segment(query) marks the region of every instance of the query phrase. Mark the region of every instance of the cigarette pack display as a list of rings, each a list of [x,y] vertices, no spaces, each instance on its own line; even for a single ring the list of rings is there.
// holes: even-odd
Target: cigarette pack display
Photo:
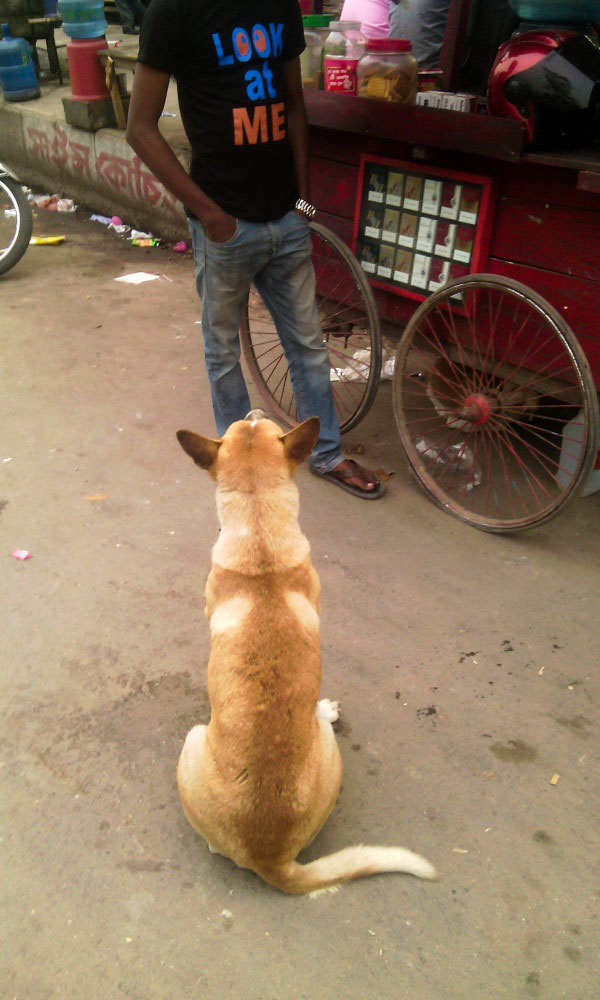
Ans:
[[[398,210],[389,208],[385,212],[383,222],[383,230],[382,237],[385,242],[397,243],[400,221],[400,214]]]
[[[419,211],[421,206],[421,202],[423,186],[423,178],[419,176],[408,175],[405,180],[403,207],[413,211]]]
[[[402,203],[403,190],[404,186],[404,174],[393,171],[390,171],[388,176],[386,198],[386,204],[400,207]]]
[[[417,250],[429,253],[433,251],[435,237],[436,233],[437,221],[426,216],[422,216],[419,221],[419,225],[417,235],[416,246]]]
[[[392,278],[393,269],[394,267],[395,251],[394,247],[383,244],[380,246],[379,261],[377,268],[377,275],[388,279]]]
[[[456,275],[480,270],[490,240],[492,179],[468,174],[454,174],[443,168],[423,167],[413,162],[400,162],[365,156],[361,162],[360,194],[357,203],[354,232],[356,255],[374,285],[421,300]]]

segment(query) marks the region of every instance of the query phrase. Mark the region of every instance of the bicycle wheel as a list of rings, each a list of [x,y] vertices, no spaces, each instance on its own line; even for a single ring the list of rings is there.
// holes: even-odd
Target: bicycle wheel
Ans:
[[[393,391],[395,419],[408,461],[428,496],[444,510],[475,527],[493,532],[511,532],[542,524],[558,513],[577,493],[590,474],[598,449],[598,401],[590,368],[577,339],[564,320],[541,296],[517,282],[493,275],[475,275],[451,281],[422,304],[407,325],[397,349]]]
[[[0,275],[14,266],[23,255],[28,247],[32,231],[32,214],[26,194],[21,185],[16,181],[3,175],[0,179]]]
[[[344,243],[333,233],[319,224],[310,223],[313,248],[312,258],[315,271],[317,300],[324,339],[329,351],[331,379],[334,402],[342,433],[350,430],[366,415],[375,397],[381,372],[382,351],[378,314],[371,288],[357,260]],[[298,421],[287,360],[270,313],[253,287],[242,319],[240,336],[245,358],[258,390],[267,406],[284,425],[291,426]]]

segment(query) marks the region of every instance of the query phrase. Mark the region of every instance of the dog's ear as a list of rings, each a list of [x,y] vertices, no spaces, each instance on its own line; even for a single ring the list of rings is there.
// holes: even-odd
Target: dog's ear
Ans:
[[[280,438],[284,446],[284,450],[286,458],[294,463],[299,464],[307,458],[313,450],[318,438],[320,427],[320,421],[318,417],[310,417],[291,430]]]
[[[198,465],[202,468],[208,470],[213,465],[216,460],[221,441],[204,437],[196,433],[186,430],[179,430],[177,433],[177,439],[184,450],[194,461]]]

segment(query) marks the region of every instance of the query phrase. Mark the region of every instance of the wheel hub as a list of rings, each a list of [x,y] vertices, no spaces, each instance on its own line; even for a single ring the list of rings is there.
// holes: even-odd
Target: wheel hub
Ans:
[[[490,418],[494,409],[494,401],[488,397],[481,394],[471,394],[464,400],[464,405],[461,411],[461,416],[475,426],[483,426]]]

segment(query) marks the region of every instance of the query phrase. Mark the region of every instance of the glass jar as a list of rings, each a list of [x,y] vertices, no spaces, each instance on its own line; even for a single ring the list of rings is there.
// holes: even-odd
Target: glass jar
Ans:
[[[371,39],[367,42],[366,51],[358,66],[358,96],[397,102],[409,105],[415,105],[418,85],[418,65],[413,55],[411,41],[404,39],[387,38],[389,39]]]
[[[300,62],[303,87],[310,89],[323,89],[323,52],[325,41],[329,32],[329,26],[332,19],[331,15],[307,15],[302,18],[304,30],[304,36],[306,47],[300,56]]]
[[[365,53],[366,41],[360,30],[360,21],[332,21],[329,26],[329,33],[326,39],[324,49],[324,90],[352,95],[357,94],[357,68],[360,60]]]

